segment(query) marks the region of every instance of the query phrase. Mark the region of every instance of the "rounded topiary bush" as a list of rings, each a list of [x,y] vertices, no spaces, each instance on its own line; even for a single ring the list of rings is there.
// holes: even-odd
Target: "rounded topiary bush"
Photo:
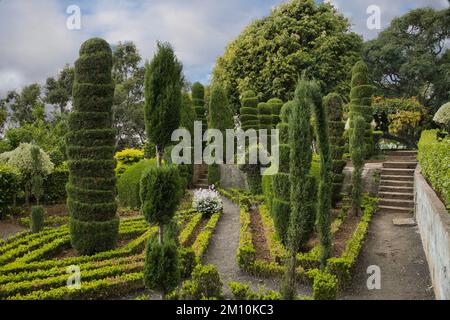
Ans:
[[[446,131],[450,134],[450,102],[445,104],[436,112],[436,113],[433,119],[433,121],[443,126]]]
[[[70,116],[67,138],[67,149],[69,173],[69,181],[67,187],[68,197],[67,201],[70,214],[70,230],[72,246],[81,254],[90,254],[114,248],[118,237],[119,220],[115,213],[117,209],[114,171],[116,164],[114,157],[116,130],[112,128],[112,108],[114,92],[114,85],[111,74],[112,66],[112,52],[108,43],[101,39],[95,38],[87,41],[81,46],[79,59],[75,62],[75,76],[73,88],[73,110]]]
[[[145,159],[135,164],[130,166],[118,179],[117,183],[118,197],[120,206],[123,207],[135,209],[139,209],[141,207],[140,192],[140,184],[142,175],[145,170],[151,167],[156,167],[156,159]]]
[[[182,182],[180,178],[178,169],[174,166],[164,166],[162,167],[151,167],[144,172],[141,178],[140,192],[141,204],[141,210],[148,222],[152,224],[165,225],[169,223],[172,219],[183,194]]]

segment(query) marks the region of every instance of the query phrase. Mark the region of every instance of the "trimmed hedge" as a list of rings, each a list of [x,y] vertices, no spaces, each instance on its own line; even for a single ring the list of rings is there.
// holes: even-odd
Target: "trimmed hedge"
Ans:
[[[446,137],[441,141],[437,141],[437,136],[438,130],[429,130],[423,132],[418,145],[418,158],[421,168],[422,173],[434,189],[441,197],[448,210],[450,210],[450,137]]]
[[[114,84],[111,73],[112,67],[112,52],[108,42],[98,38],[93,38],[83,43],[80,49],[80,56],[75,65],[75,77],[73,93],[74,99],[74,112],[70,117],[69,132],[67,136],[69,179],[67,189],[70,217],[70,226],[71,242],[74,248],[81,254],[92,254],[114,248],[118,239],[119,220],[116,216],[115,192],[115,181],[111,179],[106,182],[104,178],[113,178],[116,162],[113,157],[116,130],[112,128],[112,108],[114,92]],[[96,112],[97,125],[87,120],[88,116],[82,114],[87,112]],[[82,178],[90,178],[93,183],[89,185],[80,183]],[[97,186],[96,178],[100,178],[100,182]],[[90,207],[96,209],[86,210]]]
[[[42,197],[42,202],[49,204],[61,203],[66,199],[67,195],[66,189],[65,187],[69,180],[69,170],[67,165],[63,164],[55,168],[53,172],[44,178],[43,189],[44,187],[44,194]]]
[[[134,164],[139,162],[144,159],[144,150],[134,149],[126,149],[116,153],[114,157],[117,161],[117,165],[115,169],[115,172],[117,176],[119,176],[125,172],[128,168]]]
[[[117,187],[119,203],[120,206],[135,209],[140,209],[141,205],[140,194],[140,183],[143,172],[147,169],[151,167],[156,167],[156,159],[147,160],[149,159],[145,159],[129,167],[119,178],[117,182]]]

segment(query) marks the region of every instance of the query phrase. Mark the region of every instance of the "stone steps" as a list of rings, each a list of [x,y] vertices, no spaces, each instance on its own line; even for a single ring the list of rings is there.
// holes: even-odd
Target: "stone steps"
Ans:
[[[417,162],[409,161],[403,161],[405,162],[399,161],[389,161],[383,163],[383,168],[390,169],[415,169],[417,165]]]
[[[390,180],[386,179],[380,181],[380,187],[396,187],[413,188],[414,186],[414,182],[412,181],[406,181]]]
[[[381,175],[384,176],[404,176],[413,177],[415,169],[407,169],[387,168],[383,168],[381,172]]]
[[[387,175],[382,173],[381,176],[381,181],[393,181],[404,182],[408,182],[413,183],[414,179],[414,176],[410,175],[411,176],[405,176],[391,175]]]
[[[411,192],[407,193],[395,192],[379,192],[379,197],[383,199],[402,200],[414,200],[414,194]]]
[[[385,206],[401,208],[408,208],[413,209],[414,207],[414,201],[412,200],[404,200],[394,199],[380,198],[379,205],[381,206]]]
[[[380,185],[379,189],[380,193],[386,193],[384,192],[395,193],[404,193],[413,194],[414,190],[413,186],[402,186],[384,185]]]
[[[388,156],[405,157],[412,156],[416,157],[417,155],[417,150],[400,150],[398,151],[390,151],[386,153]]]
[[[379,205],[378,208],[378,213],[383,214],[411,214],[413,213],[413,209],[411,208],[397,207],[384,205]]]

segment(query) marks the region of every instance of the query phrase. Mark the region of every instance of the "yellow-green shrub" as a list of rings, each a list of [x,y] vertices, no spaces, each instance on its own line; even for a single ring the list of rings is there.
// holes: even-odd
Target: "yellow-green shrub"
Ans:
[[[131,166],[134,164],[139,162],[144,159],[144,150],[134,149],[126,149],[116,153],[114,157],[117,161],[117,165],[115,171],[116,175],[120,176],[122,174]]]

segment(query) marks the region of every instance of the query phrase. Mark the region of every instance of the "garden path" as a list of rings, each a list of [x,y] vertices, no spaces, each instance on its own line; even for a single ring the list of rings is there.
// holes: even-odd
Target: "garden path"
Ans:
[[[380,206],[378,211],[374,216],[371,222],[366,240],[355,269],[354,277],[350,286],[342,295],[341,299],[373,300],[377,299],[390,300],[420,300],[435,299],[431,283],[429,271],[418,228],[415,224],[408,224],[401,226],[394,224],[393,219],[408,219],[414,222],[413,181],[413,172],[416,165],[415,152],[408,152],[393,152],[383,165],[379,195],[380,199]],[[367,280],[371,274],[367,274],[367,268],[373,265],[380,267],[381,277],[381,289],[367,290]]]
[[[25,230],[26,229],[22,227],[16,224],[15,224],[8,222],[0,222],[0,239],[6,240],[9,237],[17,233]]]
[[[280,279],[266,279],[252,276],[240,270],[237,264],[236,258],[236,254],[239,244],[240,225],[239,206],[226,198],[222,197],[223,201],[223,212],[205,255],[203,262],[205,264],[214,264],[217,268],[224,286],[224,294],[226,298],[231,298],[231,293],[227,283],[234,281],[250,284],[252,289],[257,291],[260,287],[273,290],[279,291],[280,287]],[[306,286],[298,286],[298,295],[311,295],[311,289]]]

